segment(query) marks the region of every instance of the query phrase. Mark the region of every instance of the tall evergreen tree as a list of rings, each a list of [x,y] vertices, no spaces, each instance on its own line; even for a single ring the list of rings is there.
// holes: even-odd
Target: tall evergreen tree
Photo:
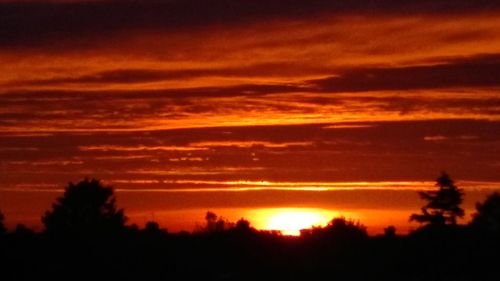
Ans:
[[[418,192],[421,198],[427,201],[427,204],[422,209],[422,214],[412,214],[410,217],[410,221],[416,221],[420,223],[424,223],[430,225],[456,225],[457,221],[457,218],[462,218],[465,214],[463,209],[459,206],[462,204],[464,192],[454,184],[454,181],[444,171],[441,176],[436,181],[436,186],[439,190],[431,191],[424,191]]]

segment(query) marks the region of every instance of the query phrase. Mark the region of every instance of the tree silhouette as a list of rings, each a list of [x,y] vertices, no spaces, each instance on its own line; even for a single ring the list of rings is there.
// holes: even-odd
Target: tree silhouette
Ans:
[[[35,236],[35,232],[34,231],[23,224],[17,224],[15,228],[12,233],[13,233],[14,236],[21,237],[31,237]]]
[[[500,193],[496,192],[487,197],[483,204],[477,202],[476,207],[477,212],[473,215],[473,219],[471,223],[474,226],[482,229],[491,231],[496,232],[500,232]]]
[[[463,190],[454,185],[454,181],[444,171],[441,176],[436,181],[437,191],[423,191],[419,192],[420,197],[429,202],[421,209],[423,214],[412,214],[410,217],[410,221],[416,221],[420,223],[425,223],[429,225],[456,225],[457,217],[464,217],[464,210],[460,206],[463,200]]]
[[[249,221],[243,218],[242,218],[238,220],[235,225],[235,229],[239,230],[240,231],[250,231],[251,229],[251,225]]]
[[[113,189],[102,185],[100,181],[95,179],[85,179],[76,184],[70,183],[63,196],[58,198],[56,202],[52,205],[52,210],[46,212],[42,220],[48,234],[90,237],[114,234],[124,229],[124,224],[126,220],[122,209],[117,210],[115,202],[116,200],[113,193]]]
[[[160,227],[158,223],[154,221],[148,221],[145,225],[144,231],[149,232],[157,232],[161,231]]]
[[[390,238],[396,237],[396,229],[393,225],[389,226],[385,228],[384,229],[384,236]]]
[[[231,222],[227,220],[222,217],[218,217],[215,213],[208,211],[206,214],[205,218],[206,224],[205,228],[200,231],[210,233],[222,232],[222,231],[230,229],[234,227],[234,223]]]
[[[324,227],[313,227],[309,229],[304,229],[300,231],[302,237],[314,237],[318,239],[328,239],[332,238],[338,240],[349,240],[356,241],[360,239],[364,239],[368,236],[367,232],[366,227],[357,221],[343,217],[338,217],[332,219],[329,224]]]

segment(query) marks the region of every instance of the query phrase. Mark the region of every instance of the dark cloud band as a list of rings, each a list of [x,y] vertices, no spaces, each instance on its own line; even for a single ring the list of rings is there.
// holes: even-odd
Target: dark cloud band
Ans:
[[[151,30],[174,30],[212,25],[230,25],[242,23],[287,18],[309,18],[321,14],[347,14],[352,13],[374,15],[384,15],[390,13],[408,14],[421,13],[466,13],[481,10],[490,12],[499,8],[498,1],[489,0],[475,1],[462,0],[414,1],[384,0],[364,1],[360,0],[340,1],[321,0],[317,1],[299,0],[282,1],[276,0],[261,2],[250,0],[183,0],[161,1],[154,0],[138,1],[114,1],[28,2],[6,2],[0,4],[0,47],[34,47],[61,41],[76,40],[83,44],[82,38],[105,37],[115,33]]]

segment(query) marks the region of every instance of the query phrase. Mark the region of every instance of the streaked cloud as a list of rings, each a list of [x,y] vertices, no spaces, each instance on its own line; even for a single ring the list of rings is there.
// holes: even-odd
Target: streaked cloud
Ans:
[[[407,3],[400,1],[384,0],[367,2],[363,1],[332,2],[328,1],[290,1],[285,5],[280,1],[269,1],[264,5],[256,5],[251,1],[246,0],[228,1],[209,1],[189,0],[163,2],[146,0],[141,2],[129,1],[38,1],[31,2],[15,1],[2,1],[3,24],[7,27],[1,34],[2,44],[20,45],[41,44],[63,38],[76,40],[81,37],[93,36],[97,37],[133,31],[158,30],[167,30],[203,27],[207,25],[223,25],[238,24],[259,21],[271,21],[275,19],[291,19],[313,18],[323,14],[398,14],[427,14],[470,13],[470,11],[493,11],[499,8],[495,1],[451,1],[447,0],[435,1],[420,1],[416,3]],[[200,12],[192,13],[193,6]]]
[[[447,170],[472,192],[491,187],[500,181],[498,170],[500,150],[500,12],[498,1],[435,0],[414,1],[385,0],[365,1],[357,0],[341,1],[271,0],[264,3],[248,0],[203,0],[142,1],[88,0],[26,1],[0,0],[0,192],[7,194],[0,202],[9,206],[7,214],[22,213],[13,202],[20,202],[21,192],[34,208],[42,209],[40,198],[50,202],[69,180],[77,181],[84,177],[98,177],[116,186],[125,202],[137,214],[154,205],[158,208],[243,207],[267,207],[306,204],[336,207],[351,203],[371,207],[392,202],[394,209],[415,201],[416,189],[427,188],[438,171]],[[134,200],[140,191],[146,207]]]
[[[465,141],[471,141],[478,140],[479,137],[477,136],[467,135],[463,135],[451,137],[440,135],[435,135],[433,136],[425,136],[424,139],[426,141],[454,141],[458,140]]]
[[[480,56],[452,61],[442,64],[419,66],[413,66],[390,68],[360,68],[347,71],[336,76],[310,81],[311,84],[323,91],[330,92],[352,92],[378,90],[402,90],[423,89],[476,87],[496,87],[500,86],[500,82],[496,73],[500,73],[500,63],[499,56],[495,54],[490,56]]]
[[[84,151],[192,151],[205,150],[206,148],[187,147],[177,146],[141,146],[143,145],[135,146],[127,146],[105,145],[98,146],[82,146],[77,149]]]
[[[224,147],[247,148],[260,147],[269,148],[285,148],[293,146],[309,146],[313,144],[313,142],[291,142],[277,143],[261,141],[237,141],[233,142],[229,141],[213,141],[211,142],[199,142],[191,143],[190,146],[195,147],[201,147],[205,148],[212,147]]]

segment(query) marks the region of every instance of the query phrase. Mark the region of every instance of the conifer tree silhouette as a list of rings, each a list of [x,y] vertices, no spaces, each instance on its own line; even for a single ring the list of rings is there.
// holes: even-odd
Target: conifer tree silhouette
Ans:
[[[457,187],[447,173],[443,172],[441,176],[436,181],[436,186],[439,189],[435,191],[423,191],[419,192],[420,197],[428,202],[422,209],[422,214],[412,214],[410,217],[410,221],[416,221],[420,223],[424,223],[430,225],[456,225],[457,221],[457,218],[462,218],[464,215],[464,211],[460,206],[463,200],[463,190]]]

